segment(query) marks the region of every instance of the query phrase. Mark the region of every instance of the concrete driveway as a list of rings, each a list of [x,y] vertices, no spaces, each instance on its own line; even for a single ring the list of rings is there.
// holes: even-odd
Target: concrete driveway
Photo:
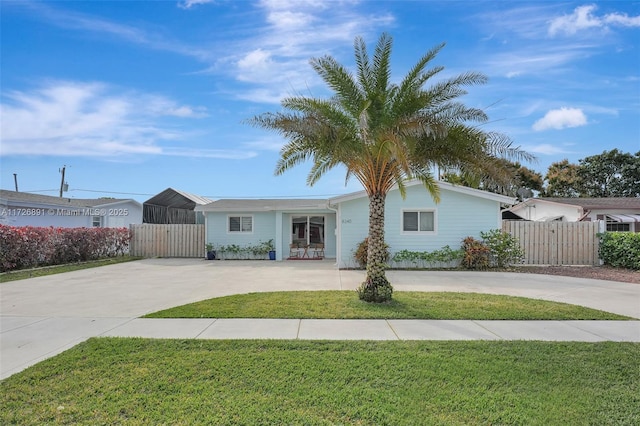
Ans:
[[[280,262],[258,261],[208,261],[197,259],[147,259],[138,261],[0,284],[0,378],[4,378],[40,361],[63,351],[90,337],[104,335],[137,317],[162,309],[219,296],[252,292],[287,290],[354,290],[364,278],[364,271],[338,271],[331,261],[298,261]],[[640,285],[605,281],[543,275],[508,273],[452,271],[389,271],[388,276],[397,291],[456,291],[516,295],[581,305],[634,317],[640,319]]]

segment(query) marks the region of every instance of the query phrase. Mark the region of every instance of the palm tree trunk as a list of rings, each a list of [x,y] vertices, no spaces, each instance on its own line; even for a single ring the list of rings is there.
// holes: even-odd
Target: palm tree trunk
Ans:
[[[384,224],[385,204],[386,194],[372,194],[369,198],[369,223],[368,246],[366,273],[366,281],[359,287],[358,292],[361,299],[370,302],[383,302],[391,300],[392,294],[392,289],[391,285],[386,278],[385,272],[387,257],[387,251],[385,246],[384,233]]]

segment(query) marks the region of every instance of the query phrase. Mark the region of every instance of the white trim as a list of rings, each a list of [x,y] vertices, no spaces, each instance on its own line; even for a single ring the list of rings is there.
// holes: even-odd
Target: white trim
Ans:
[[[242,214],[227,214],[226,227],[227,234],[231,234],[235,235],[240,234],[245,234],[249,235],[254,233],[254,215]],[[230,231],[230,217],[240,217],[240,231]],[[247,217],[251,217],[251,231],[242,231],[242,219]]]
[[[516,198],[481,190],[458,185],[454,185],[447,182],[438,181],[436,183],[441,190],[450,190],[450,191],[477,197],[511,205],[515,204]],[[366,191],[362,191],[356,192],[329,199],[329,204],[336,204],[361,198],[368,196]],[[422,181],[412,180],[404,183],[405,187],[408,187],[418,185],[423,185]],[[397,190],[398,186],[394,185],[391,190]]]
[[[438,225],[437,209],[431,208],[402,208],[400,216],[400,234],[409,236],[413,235],[416,236],[437,235],[438,228],[437,223]],[[404,228],[404,214],[407,213],[414,213],[412,212],[418,213],[418,230],[416,231],[406,231]],[[433,213],[433,231],[420,231],[420,214],[421,212]]]

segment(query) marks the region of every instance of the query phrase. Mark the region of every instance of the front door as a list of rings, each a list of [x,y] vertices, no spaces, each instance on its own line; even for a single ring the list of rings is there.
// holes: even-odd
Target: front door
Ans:
[[[325,240],[325,216],[306,216],[292,216],[292,227],[291,242],[301,247],[316,244],[324,244]]]

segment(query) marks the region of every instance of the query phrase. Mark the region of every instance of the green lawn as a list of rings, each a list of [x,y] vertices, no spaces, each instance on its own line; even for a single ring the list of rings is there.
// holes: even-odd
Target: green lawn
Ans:
[[[79,270],[114,264],[138,260],[142,259],[142,257],[124,256],[118,256],[97,260],[78,263],[59,265],[55,265],[25,270],[19,270],[8,272],[0,273],[0,283],[42,276],[50,275]]]
[[[2,381],[0,423],[4,425],[77,424],[161,424],[184,425],[200,424],[411,425],[485,425],[489,424],[552,425],[640,425],[640,345],[629,343],[475,342],[316,342],[294,341],[223,341],[95,338]]]
[[[288,292],[253,293],[215,298],[146,315],[147,318],[315,318],[324,319],[331,318],[428,319],[507,320],[603,320],[630,319],[623,316],[574,305],[510,296],[469,293],[435,292],[394,292],[392,303],[373,304],[360,301],[354,291],[298,291]]]

